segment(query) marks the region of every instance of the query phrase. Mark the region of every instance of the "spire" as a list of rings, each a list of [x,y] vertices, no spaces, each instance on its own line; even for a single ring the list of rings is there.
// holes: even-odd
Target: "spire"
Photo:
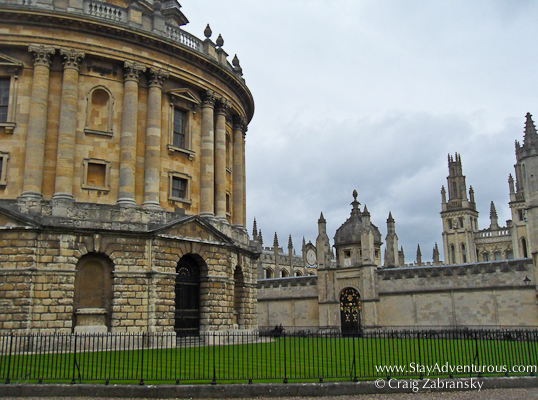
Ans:
[[[475,203],[474,190],[472,186],[470,186],[469,193],[470,202],[473,203]]]
[[[510,194],[515,194],[514,178],[513,178],[512,174],[509,174],[508,182],[509,184]]]
[[[526,116],[525,130],[524,139],[524,146],[532,143],[534,144],[538,142],[538,134],[537,136],[536,128],[534,122],[530,113],[527,113]]]
[[[256,218],[254,218],[253,227],[253,238],[254,240],[257,239],[258,235],[258,231]]]
[[[436,241],[433,251],[433,264],[436,265],[440,265],[440,255],[437,242]]]
[[[366,203],[364,209],[364,210],[362,214],[364,216],[370,216],[370,214],[367,208]]]
[[[303,235],[302,242],[302,248],[303,252],[306,246],[306,243],[305,238]]]
[[[499,227],[498,224],[498,217],[496,209],[493,201],[491,201],[490,210],[490,218],[491,222],[490,227],[492,229],[496,229]]]
[[[418,266],[424,265],[422,263],[422,255],[420,247],[420,245],[419,243],[417,247],[416,260]]]
[[[292,249],[293,248],[292,237],[290,233],[289,238],[288,245],[288,249]]]
[[[395,221],[392,215],[391,211],[389,211],[389,215],[387,221],[387,223],[394,223]]]
[[[318,223],[326,223],[326,221],[323,215],[323,212],[321,212],[320,217],[318,220]]]
[[[405,257],[403,245],[402,245],[400,250],[398,252],[399,264],[401,267],[405,266]]]
[[[262,246],[263,248],[263,238],[261,228],[259,231],[258,238],[260,242],[260,243]]]
[[[446,204],[446,191],[444,185],[443,185],[441,190],[442,200],[442,204]]]
[[[275,232],[273,245],[275,249],[278,249],[279,246],[277,233]]]

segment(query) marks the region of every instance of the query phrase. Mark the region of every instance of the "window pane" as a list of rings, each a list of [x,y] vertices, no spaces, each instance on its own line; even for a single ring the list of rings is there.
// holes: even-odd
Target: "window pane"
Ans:
[[[10,78],[0,78],[0,122],[7,122],[7,116],[8,110],[9,98]]]
[[[174,109],[174,117],[173,140],[173,145],[181,148],[185,148],[185,112],[178,109]]]
[[[186,184],[187,184],[186,180],[180,178],[174,177],[172,179],[172,197],[181,198],[186,198]]]

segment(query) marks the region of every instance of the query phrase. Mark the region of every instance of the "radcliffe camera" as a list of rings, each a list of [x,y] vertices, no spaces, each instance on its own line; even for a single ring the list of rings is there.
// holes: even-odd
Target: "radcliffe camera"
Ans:
[[[259,5],[209,1],[0,0],[0,381],[0,396],[28,393],[44,383],[61,383],[58,398],[71,386],[80,396],[89,383],[122,397],[117,387],[161,387],[163,397],[191,397],[184,384],[199,383],[215,398],[218,383],[231,384],[226,395],[264,395],[277,382],[291,394],[298,383],[311,393],[330,393],[337,380],[355,394],[361,384],[370,391],[481,390],[484,375],[534,375],[538,351],[538,179],[538,134],[532,112],[538,112],[536,101],[506,111],[506,125],[495,151],[510,162],[478,169],[476,152],[489,153],[482,139],[474,152],[464,137],[473,124],[461,123],[420,110],[412,117],[404,107],[413,96],[432,103],[450,93],[451,77],[443,90],[421,81],[412,86],[439,91],[434,95],[382,87],[375,75],[392,82],[391,73],[410,76],[414,67],[387,62],[392,51],[403,64],[407,51],[390,31],[404,18],[382,5],[348,2],[337,10],[327,10],[327,28],[283,3]],[[302,40],[298,32],[307,20],[329,40]],[[437,137],[449,140],[450,150],[433,143],[426,158],[423,148]],[[486,191],[480,184],[486,175],[503,185]],[[261,31],[255,19],[263,11],[272,26]],[[304,80],[319,93],[296,90]],[[294,35],[280,30],[296,19]],[[330,74],[312,79],[322,65]],[[428,27],[428,41],[442,27]],[[396,107],[396,97],[405,91],[406,99]],[[361,69],[374,64],[368,75]]]

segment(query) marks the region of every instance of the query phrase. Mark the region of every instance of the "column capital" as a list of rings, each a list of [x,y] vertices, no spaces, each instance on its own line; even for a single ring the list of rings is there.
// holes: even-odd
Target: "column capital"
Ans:
[[[165,80],[169,77],[169,72],[163,69],[156,68],[152,66],[149,70],[149,86],[152,87],[159,87],[161,90]]]
[[[215,105],[217,98],[217,96],[215,92],[211,90],[206,90],[202,92],[202,98],[203,102],[202,106],[205,107],[209,107],[213,108]]]
[[[225,98],[223,97],[219,97],[216,102],[216,108],[215,110],[216,114],[225,114],[228,109],[231,108],[231,102]]]
[[[81,51],[77,51],[74,49],[66,49],[60,48],[60,54],[62,57],[62,62],[65,69],[74,69],[78,71],[83,58],[85,57],[85,53]]]
[[[54,47],[46,47],[42,45],[30,45],[27,50],[32,53],[34,65],[42,65],[50,68],[52,55],[54,55],[56,50]]]
[[[239,130],[244,133],[248,130],[247,125],[246,118],[240,115],[234,115],[233,118],[233,129],[235,130]]]
[[[141,73],[146,71],[146,66],[138,64],[138,63],[126,60],[124,63],[124,79],[125,81],[132,80],[138,82]]]

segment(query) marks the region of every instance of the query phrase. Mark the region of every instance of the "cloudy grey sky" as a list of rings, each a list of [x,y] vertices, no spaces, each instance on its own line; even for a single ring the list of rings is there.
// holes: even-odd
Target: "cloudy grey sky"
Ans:
[[[424,260],[431,260],[434,243],[438,242],[442,253],[440,190],[446,183],[448,154],[460,153],[467,181],[475,190],[481,230],[489,226],[489,204],[493,200],[496,204],[500,222],[510,218],[507,175],[513,172],[515,139],[522,140],[526,111],[538,115],[538,3],[530,0],[324,0],[181,0],[182,10],[190,22],[184,29],[202,39],[206,23],[211,25],[214,41],[221,32],[230,61],[237,52],[247,83],[256,101],[256,111],[247,133],[247,216],[249,233],[255,216],[263,233],[265,246],[272,245],[275,230],[284,248],[291,233],[298,254],[303,236],[315,242],[319,215],[323,210],[331,243],[336,230],[349,216],[352,189],[357,189],[362,206],[367,205],[374,222],[385,237],[387,216],[392,210],[400,243],[404,246],[407,262],[415,261],[417,243],[421,245]]]

